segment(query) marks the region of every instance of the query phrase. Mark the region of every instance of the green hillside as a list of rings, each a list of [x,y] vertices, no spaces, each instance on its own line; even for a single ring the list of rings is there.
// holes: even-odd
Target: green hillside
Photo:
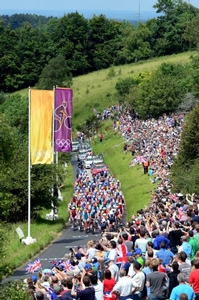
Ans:
[[[142,72],[150,71],[154,70],[164,62],[179,63],[185,63],[190,60],[190,56],[196,52],[187,52],[174,55],[156,58],[149,60],[127,65],[118,66],[94,72],[81,76],[73,78],[73,84],[72,88],[74,92],[73,122],[74,130],[78,124],[82,124],[87,118],[93,114],[93,109],[101,110],[106,107],[110,106],[116,101],[114,96],[115,92],[115,85],[118,79],[127,77],[138,74]],[[23,95],[27,95],[27,89],[18,92]],[[109,75],[113,69],[115,74],[115,76],[109,76]]]

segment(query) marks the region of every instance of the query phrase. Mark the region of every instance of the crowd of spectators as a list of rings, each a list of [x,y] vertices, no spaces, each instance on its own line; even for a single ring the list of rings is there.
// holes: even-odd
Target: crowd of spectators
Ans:
[[[64,270],[57,266],[45,273],[41,273],[38,277],[32,276],[26,282],[30,292],[35,299],[61,299],[69,300],[73,299],[88,300],[116,300],[140,299],[159,300],[167,299],[176,300],[184,300],[199,299],[199,201],[196,195],[184,195],[180,193],[172,193],[172,183],[169,178],[173,161],[178,152],[184,117],[183,115],[163,116],[157,120],[150,118],[144,121],[131,114],[126,110],[120,113],[122,109],[118,106],[113,109],[118,112],[117,119],[112,122],[115,130],[121,133],[125,140],[125,154],[129,149],[132,154],[131,168],[136,164],[142,164],[144,173],[148,177],[152,185],[157,182],[157,187],[151,193],[151,200],[148,206],[141,209],[134,215],[130,221],[116,231],[109,226],[103,230],[100,240],[89,240],[86,250],[80,246],[74,249],[64,258],[72,266],[70,270]],[[118,210],[123,214],[124,199],[118,182],[108,171],[99,174],[94,178],[89,178],[83,168],[75,182],[75,196],[72,205],[80,208],[84,204],[82,209],[90,213],[97,206],[97,213],[104,218],[109,219],[110,212],[114,213]],[[147,160],[148,168],[144,164]]]

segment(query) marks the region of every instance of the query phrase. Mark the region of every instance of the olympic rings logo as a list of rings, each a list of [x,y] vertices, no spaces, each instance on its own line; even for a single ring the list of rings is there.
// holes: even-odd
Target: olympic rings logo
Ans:
[[[68,139],[64,140],[66,139],[56,139],[56,146],[57,144],[59,148],[63,148],[70,149],[71,145],[71,141]]]

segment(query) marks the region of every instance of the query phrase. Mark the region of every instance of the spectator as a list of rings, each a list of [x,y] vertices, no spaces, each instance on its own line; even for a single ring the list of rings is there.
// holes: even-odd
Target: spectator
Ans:
[[[160,246],[160,250],[156,252],[156,257],[161,260],[162,260],[162,264],[165,265],[170,265],[171,262],[174,256],[174,255],[171,251],[166,249],[165,246],[165,242],[161,242]]]
[[[169,248],[168,247],[170,243],[170,240],[165,237],[164,236],[160,234],[159,230],[155,230],[154,235],[155,233],[155,238],[153,242],[154,244],[154,248],[155,250],[159,250],[160,248],[161,241],[162,242],[166,243],[165,244],[165,248]]]
[[[94,288],[95,292],[95,300],[102,300],[103,298],[103,286],[102,282],[98,279],[97,273],[93,273],[90,277],[91,281],[91,286]]]
[[[146,238],[145,237],[145,232],[146,234],[145,230],[140,230],[140,238],[136,239],[135,243],[135,247],[139,248],[141,249],[143,254],[145,254],[147,250],[147,242],[148,242]]]
[[[172,224],[172,229],[169,233],[168,238],[170,241],[170,249],[175,255],[178,251],[177,245],[178,246],[182,244],[181,239],[181,238],[184,234],[180,228],[179,230],[179,222],[174,222],[173,226]]]
[[[195,295],[195,300],[199,300],[199,258],[197,257],[193,260],[193,264],[194,268],[190,274],[188,281],[191,285],[194,291]]]
[[[191,269],[191,264],[186,262],[187,256],[185,252],[182,251],[176,255],[176,259],[179,265],[179,269],[181,273],[184,273],[187,281],[188,281],[189,276]]]
[[[119,280],[114,287],[113,290],[116,294],[119,294],[119,300],[122,300],[133,299],[132,292],[134,289],[133,283],[131,278],[126,276],[126,272],[122,269],[120,271],[120,278]]]
[[[41,291],[37,291],[35,294],[35,296],[36,300],[44,300],[44,295]]]
[[[110,271],[112,275],[112,278],[114,278],[116,282],[118,281],[119,277],[119,269],[117,265],[112,261],[108,258],[104,261],[105,266],[108,267],[108,268]]]
[[[136,261],[133,264],[134,269],[135,273],[135,274],[132,279],[132,282],[135,289],[134,288],[133,295],[133,299],[136,300],[142,299],[143,292],[145,284],[145,274],[141,271],[142,265]]]
[[[186,283],[186,279],[185,274],[181,273],[179,275],[178,273],[177,279],[179,283],[179,285],[177,286],[171,291],[170,300],[178,300],[181,294],[184,293],[187,295],[188,299],[189,300],[193,300],[195,297],[194,291],[192,287],[188,286]]]
[[[128,235],[125,231],[123,234],[122,232],[122,237],[124,241],[124,243],[123,241],[124,245],[126,245],[128,251],[126,252],[130,252],[132,250],[133,246],[133,242],[130,240],[128,240]]]
[[[168,276],[169,276],[169,296],[170,296],[172,289],[178,285],[179,284],[177,278],[177,277],[180,272],[179,267],[179,263],[178,265],[177,261],[174,261],[171,267],[172,271],[170,272]]]
[[[180,247],[179,245],[178,252],[181,252],[182,251],[186,253],[187,257],[187,258],[186,262],[190,264],[190,260],[192,253],[192,248],[190,244],[188,242],[188,236],[183,236],[181,237],[182,241],[182,245]]]
[[[111,292],[116,283],[115,279],[113,278],[112,277],[111,271],[108,269],[106,269],[104,273],[103,289],[104,293],[104,294],[109,293]]]
[[[91,287],[91,282],[89,276],[85,275],[85,272],[83,272],[82,277],[82,283],[84,284],[85,288],[79,291],[75,291],[76,286],[75,285],[76,282],[74,278],[73,281],[73,286],[71,291],[71,295],[76,297],[77,299],[82,300],[95,300],[95,291],[93,287]]]
[[[192,248],[192,252],[190,258],[191,262],[192,262],[195,256],[198,249],[197,243],[195,239],[194,240],[194,235],[193,230],[189,230],[188,232],[188,236],[189,236],[188,242],[191,246]]]
[[[150,291],[149,300],[164,300],[165,298],[164,283],[165,285],[165,274],[161,272],[158,272],[158,267],[160,263],[159,259],[156,258],[151,260],[151,267],[153,271],[153,272],[147,275],[146,284],[147,287],[150,287]]]

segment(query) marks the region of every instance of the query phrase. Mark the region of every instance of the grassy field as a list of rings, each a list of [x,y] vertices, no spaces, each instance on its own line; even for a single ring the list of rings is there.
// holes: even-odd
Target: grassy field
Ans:
[[[115,103],[115,87],[116,83],[119,78],[123,78],[135,75],[143,72],[155,70],[159,66],[164,62],[179,63],[187,63],[190,59],[191,55],[194,55],[194,52],[188,52],[175,55],[156,58],[149,60],[127,65],[113,67],[115,75],[111,78],[109,75],[111,68],[98,71],[90,73],[86,75],[80,76],[73,78],[73,84],[72,88],[74,93],[73,104],[73,125],[74,133],[77,125],[83,124],[86,119],[93,114],[93,110],[95,107],[99,111]],[[19,92],[21,95],[26,96],[28,92],[26,89]]]
[[[109,77],[110,69],[103,70],[74,78],[73,81],[74,101],[73,116],[73,128],[75,133],[76,126],[82,124],[87,118],[93,114],[94,107],[99,111],[115,103],[115,85],[118,79],[127,77],[147,71],[151,71],[155,69],[164,62],[183,63],[190,61],[190,56],[194,54],[193,51],[181,54],[164,57],[128,65],[114,67],[115,76]],[[147,204],[150,200],[150,195],[149,190],[155,188],[149,181],[148,176],[144,175],[141,166],[129,168],[129,163],[132,158],[130,153],[124,155],[122,150],[123,139],[112,130],[112,126],[110,121],[103,125],[104,140],[101,144],[98,137],[92,141],[95,153],[104,153],[105,161],[108,166],[115,177],[121,181],[122,185],[122,190],[124,194],[127,206],[127,218],[130,219],[133,213]],[[32,222],[31,229],[31,236],[37,239],[37,243],[27,246],[20,244],[18,237],[15,231],[16,227],[20,226],[27,237],[27,224],[16,224],[9,227],[8,234],[9,245],[6,254],[6,258],[2,261],[12,269],[19,266],[41,250],[52,241],[63,228],[67,217],[67,204],[71,197],[73,191],[72,186],[73,177],[71,165],[68,170],[68,175],[66,181],[66,185],[63,191],[64,200],[59,207],[59,220],[54,222],[46,221],[44,217],[47,212],[43,211],[39,220]],[[26,97],[28,93],[26,89],[16,92]]]

